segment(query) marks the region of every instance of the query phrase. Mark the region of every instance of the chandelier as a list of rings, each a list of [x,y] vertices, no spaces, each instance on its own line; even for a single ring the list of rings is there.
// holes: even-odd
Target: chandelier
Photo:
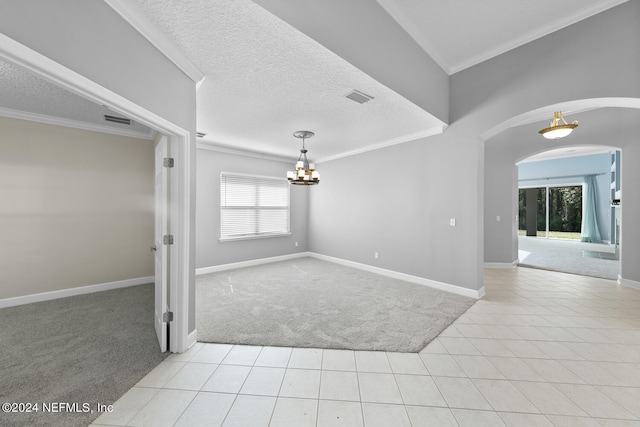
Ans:
[[[559,139],[568,136],[578,125],[578,121],[576,120],[571,123],[567,123],[563,116],[561,112],[554,112],[554,116],[553,120],[549,123],[549,127],[541,130],[538,132],[548,139]],[[562,123],[559,123],[561,119]]]
[[[320,179],[319,172],[315,170],[315,164],[309,163],[306,154],[308,150],[305,147],[305,139],[313,137],[315,134],[310,131],[297,131],[292,134],[297,138],[302,138],[302,148],[299,153],[301,153],[295,166],[296,170],[287,172],[287,178],[290,183],[296,185],[314,185],[318,184]]]

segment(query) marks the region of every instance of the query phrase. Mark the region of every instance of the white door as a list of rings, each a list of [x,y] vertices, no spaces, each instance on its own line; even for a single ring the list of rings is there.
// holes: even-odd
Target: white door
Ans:
[[[168,155],[168,144],[167,137],[163,136],[159,141],[155,149],[155,230],[154,234],[155,264],[155,328],[161,351],[164,352],[168,350],[167,345],[167,323],[164,317],[164,313],[168,311],[168,303],[167,299],[168,287],[168,254],[169,246],[163,244],[163,236],[168,235],[168,168],[164,167],[164,160]]]

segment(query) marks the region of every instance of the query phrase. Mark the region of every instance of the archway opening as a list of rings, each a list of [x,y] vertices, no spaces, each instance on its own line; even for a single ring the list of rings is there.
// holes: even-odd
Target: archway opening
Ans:
[[[518,257],[519,265],[611,279],[617,279],[619,271],[619,247],[621,226],[619,208],[615,201],[620,198],[620,166],[621,152],[617,147],[605,146],[573,146],[568,148],[554,149],[531,156],[518,162]]]

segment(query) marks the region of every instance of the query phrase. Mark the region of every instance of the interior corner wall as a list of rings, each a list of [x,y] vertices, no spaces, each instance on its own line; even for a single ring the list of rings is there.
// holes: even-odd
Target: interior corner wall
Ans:
[[[153,245],[154,195],[153,177],[154,157],[152,141],[81,130],[15,119],[0,117],[0,227],[3,231],[3,243],[0,247],[0,299],[153,276],[154,272],[153,256],[148,247]]]
[[[465,141],[456,140],[452,132],[449,136],[441,135],[317,164],[322,176],[321,184],[313,188],[310,196],[309,249],[313,252],[478,291],[482,285],[476,242],[478,238],[478,198],[477,167],[481,149],[477,140]],[[452,218],[457,222],[455,226],[449,225]]]
[[[36,0],[3,1],[0,25],[3,34],[111,91],[191,133],[190,162],[195,166],[196,98],[195,83],[103,1],[69,0],[52,2]],[[186,219],[189,225],[189,259],[185,269],[190,272],[189,283],[183,284],[189,288],[189,307],[188,332],[195,331],[195,169],[193,167],[190,176],[190,217]]]
[[[226,153],[204,149],[198,149],[197,162],[197,206],[196,211],[197,231],[196,249],[197,255],[196,268],[204,268],[239,262],[305,252],[308,250],[308,193],[317,189],[307,186],[290,186],[290,222],[291,235],[265,238],[219,242],[220,234],[220,172],[227,172],[286,178],[286,171],[292,167],[296,160],[286,162]]]

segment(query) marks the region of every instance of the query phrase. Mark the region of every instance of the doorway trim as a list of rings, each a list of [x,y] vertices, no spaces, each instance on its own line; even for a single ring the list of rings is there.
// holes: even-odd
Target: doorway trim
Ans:
[[[193,276],[190,266],[190,254],[191,238],[189,229],[190,225],[191,207],[190,175],[193,167],[191,159],[195,149],[190,132],[94,82],[1,33],[0,34],[0,58],[32,72],[46,80],[69,91],[131,118],[140,123],[157,130],[169,136],[171,151],[175,159],[175,165],[170,182],[171,200],[169,225],[174,234],[174,243],[169,260],[170,276],[170,291],[177,299],[170,302],[174,317],[175,337],[171,338],[169,351],[178,353],[186,351],[196,340],[195,331],[189,337],[188,326],[189,302],[189,288],[190,280]]]

